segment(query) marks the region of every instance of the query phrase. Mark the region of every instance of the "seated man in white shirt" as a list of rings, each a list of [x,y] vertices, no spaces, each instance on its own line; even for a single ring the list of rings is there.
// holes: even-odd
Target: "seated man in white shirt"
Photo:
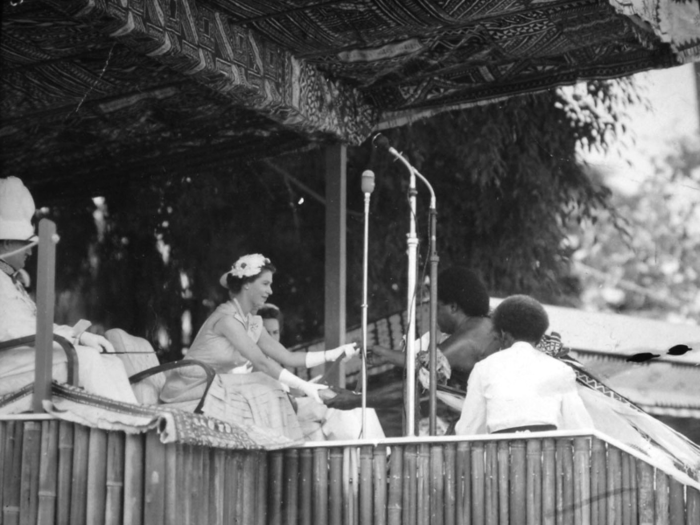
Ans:
[[[456,429],[458,435],[593,428],[593,423],[577,392],[575,372],[567,365],[539,351],[535,347],[545,333],[549,325],[548,316],[541,304],[529,296],[515,295],[506,299],[497,307],[492,316],[494,327],[501,338],[501,350],[476,364],[469,378],[466,399]]]
[[[35,210],[33,198],[19,178],[0,178],[0,343],[36,333],[37,306],[26,291],[20,275],[36,241],[32,220]],[[54,333],[64,337],[74,344],[78,358],[78,369],[79,385],[88,392],[119,401],[137,403],[122,362],[116,355],[107,355],[115,350],[103,336],[85,331],[91,323],[84,321],[78,323],[75,327],[54,325]],[[19,347],[0,352],[0,396],[17,391],[34,380],[35,350],[29,347]],[[53,379],[63,383],[66,378],[66,355],[58,345],[54,345]]]

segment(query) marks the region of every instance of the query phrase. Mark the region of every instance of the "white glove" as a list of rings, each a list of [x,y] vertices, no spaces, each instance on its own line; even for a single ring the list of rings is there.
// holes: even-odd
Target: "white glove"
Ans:
[[[305,394],[319,403],[323,403],[318,393],[321,390],[328,389],[328,385],[322,385],[310,383],[301,379],[285,369],[282,369],[278,380],[291,388],[301,390]]]
[[[102,353],[114,353],[115,351],[114,347],[107,339],[102,336],[88,332],[83,332],[78,339],[78,344],[96,349]]]
[[[326,351],[326,360],[330,362],[334,361],[343,355],[347,359],[351,358],[359,354],[360,350],[356,343],[348,343],[334,349]]]

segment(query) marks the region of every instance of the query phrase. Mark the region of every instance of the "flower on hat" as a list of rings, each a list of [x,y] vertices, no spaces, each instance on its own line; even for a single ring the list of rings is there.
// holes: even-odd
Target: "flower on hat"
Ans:
[[[257,275],[265,265],[270,264],[270,260],[261,254],[250,254],[241,257],[234,263],[229,273],[231,275],[235,277],[242,278]]]

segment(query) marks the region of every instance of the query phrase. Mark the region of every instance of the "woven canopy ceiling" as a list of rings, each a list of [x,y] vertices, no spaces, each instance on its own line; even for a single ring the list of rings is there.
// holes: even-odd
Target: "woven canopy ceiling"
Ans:
[[[614,78],[649,69],[670,67],[697,58],[700,39],[698,3],[654,0],[624,2],[585,0],[367,0],[345,1],[299,0],[13,0],[2,3],[1,63],[0,164],[1,176],[18,175],[30,186],[38,201],[61,193],[98,192],[127,178],[226,169],[233,161],[274,155],[332,141],[359,144],[377,129],[398,125],[439,112],[589,79]]]

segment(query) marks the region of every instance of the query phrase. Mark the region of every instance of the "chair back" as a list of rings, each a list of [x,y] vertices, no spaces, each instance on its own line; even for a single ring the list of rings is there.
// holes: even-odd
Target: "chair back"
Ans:
[[[150,343],[145,339],[131,335],[119,328],[106,331],[106,338],[112,343],[118,356],[122,361],[129,377],[148,369],[158,366],[159,361]],[[159,394],[165,383],[165,377],[162,372],[148,377],[131,386],[139,403],[149,405],[158,405]]]

